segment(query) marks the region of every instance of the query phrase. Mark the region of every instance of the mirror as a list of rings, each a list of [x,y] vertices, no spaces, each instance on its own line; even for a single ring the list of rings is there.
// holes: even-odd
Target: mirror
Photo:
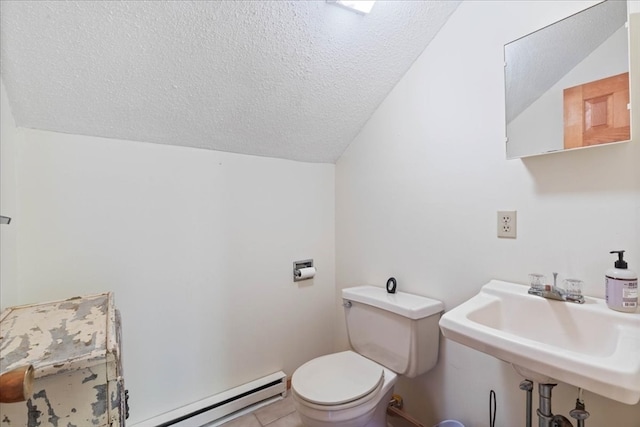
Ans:
[[[629,58],[627,18],[627,1],[606,0],[600,3],[505,45],[506,149],[508,159],[518,158],[569,149],[630,140],[629,79]]]

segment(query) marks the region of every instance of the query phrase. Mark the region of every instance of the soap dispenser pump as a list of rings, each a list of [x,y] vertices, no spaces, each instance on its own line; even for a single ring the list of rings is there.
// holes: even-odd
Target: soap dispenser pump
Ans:
[[[614,264],[614,268],[608,269],[605,274],[606,300],[608,307],[614,310],[625,312],[636,312],[638,305],[638,279],[636,273],[628,269],[627,263],[623,258],[624,250],[612,251],[609,253],[618,253],[618,259]]]

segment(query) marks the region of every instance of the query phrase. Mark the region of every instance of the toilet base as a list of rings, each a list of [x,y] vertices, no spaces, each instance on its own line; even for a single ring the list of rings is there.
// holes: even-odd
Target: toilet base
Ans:
[[[387,409],[390,402],[392,398],[394,389],[392,387],[383,397],[380,403],[377,407],[370,421],[364,426],[369,427],[388,427],[387,416]]]
[[[387,408],[393,394],[394,389],[392,386],[382,397],[373,410],[349,420],[332,420],[330,412],[327,412],[327,418],[322,420],[308,418],[302,411],[298,411],[302,424],[306,427],[388,427],[387,418]]]

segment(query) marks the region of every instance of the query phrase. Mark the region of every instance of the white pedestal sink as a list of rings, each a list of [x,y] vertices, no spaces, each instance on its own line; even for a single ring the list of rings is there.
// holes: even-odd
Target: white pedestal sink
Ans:
[[[640,313],[621,313],[609,309],[603,299],[586,297],[584,305],[547,299],[527,294],[528,286],[493,280],[481,288],[479,294],[441,316],[440,327],[445,337],[514,365],[519,373],[529,379],[540,383],[551,382],[564,382],[626,404],[637,404],[640,400]]]

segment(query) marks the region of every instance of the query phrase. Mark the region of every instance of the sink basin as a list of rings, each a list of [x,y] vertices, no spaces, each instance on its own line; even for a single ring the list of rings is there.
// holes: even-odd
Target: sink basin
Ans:
[[[440,327],[445,337],[452,340],[512,364],[520,374],[533,381],[548,383],[562,382],[573,385],[623,403],[633,405],[640,401],[640,313],[621,313],[609,309],[603,299],[586,297],[584,305],[547,299],[527,294],[528,286],[493,280],[481,288],[477,295],[443,315],[440,321]]]

